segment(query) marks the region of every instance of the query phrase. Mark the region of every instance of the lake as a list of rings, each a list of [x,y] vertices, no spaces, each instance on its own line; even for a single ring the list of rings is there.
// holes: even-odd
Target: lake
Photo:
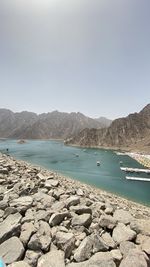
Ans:
[[[150,182],[136,181],[126,180],[125,176],[126,174],[120,170],[120,161],[122,161],[124,166],[138,168],[144,168],[140,164],[133,159],[126,155],[116,155],[115,151],[100,149],[86,149],[74,147],[66,146],[61,141],[57,141],[29,140],[24,144],[18,144],[16,140],[8,140],[2,141],[1,139],[0,144],[0,151],[6,153],[6,149],[9,148],[9,154],[13,156],[17,159],[20,159],[29,162],[33,164],[39,165],[48,169],[56,171],[72,178],[95,186],[105,190],[119,195],[137,202],[145,204],[150,206]],[[150,175],[142,174],[139,175],[145,177],[150,177]],[[100,161],[100,166],[97,166],[97,161]],[[134,176],[138,176],[135,173]]]

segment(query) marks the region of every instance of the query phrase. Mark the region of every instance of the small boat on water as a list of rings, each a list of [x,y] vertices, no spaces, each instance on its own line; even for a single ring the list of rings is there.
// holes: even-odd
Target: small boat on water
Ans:
[[[97,161],[97,166],[100,166],[100,161]]]
[[[79,154],[75,154],[76,157],[79,157]]]

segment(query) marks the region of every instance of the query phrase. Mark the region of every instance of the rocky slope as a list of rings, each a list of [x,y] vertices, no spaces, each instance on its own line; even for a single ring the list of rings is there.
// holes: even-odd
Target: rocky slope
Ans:
[[[150,151],[150,103],[145,108],[138,113],[131,114],[125,118],[115,119],[108,128],[104,129],[85,129],[78,134],[74,137],[68,140],[66,140],[66,144],[73,144],[81,146],[96,147],[122,148],[129,150],[133,149],[138,150]]]
[[[49,113],[42,114],[38,115],[34,113],[30,112],[13,113],[12,111],[4,109],[0,109],[0,138],[7,138],[30,139],[47,139],[54,138],[63,139],[75,134],[79,133],[82,129],[87,128],[102,128],[104,125],[104,120],[101,122],[87,117],[80,113],[63,113],[56,111]]]
[[[24,162],[17,161],[11,157],[0,154],[0,254],[8,267],[114,267],[150,267],[150,208],[131,202],[91,187],[49,171],[44,170],[39,167],[32,166]]]

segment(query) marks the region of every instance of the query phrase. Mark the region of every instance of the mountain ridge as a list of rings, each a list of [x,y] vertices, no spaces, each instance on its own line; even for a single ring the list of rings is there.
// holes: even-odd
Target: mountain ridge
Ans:
[[[137,150],[150,151],[150,104],[147,104],[139,113],[135,113],[129,114],[127,117],[115,119],[108,128],[98,129],[84,129],[77,135],[68,140],[65,141],[66,144],[82,146],[87,147],[101,147],[118,149],[133,150]]]
[[[101,128],[105,126],[104,122],[101,122],[86,116],[79,112],[73,112],[69,113],[65,112],[60,112],[56,110],[51,112],[39,114],[32,112],[25,111],[19,112],[12,112],[11,110],[2,108],[4,109],[0,109],[0,138],[5,138],[28,139],[64,139],[70,136],[75,135],[79,132],[85,128]]]

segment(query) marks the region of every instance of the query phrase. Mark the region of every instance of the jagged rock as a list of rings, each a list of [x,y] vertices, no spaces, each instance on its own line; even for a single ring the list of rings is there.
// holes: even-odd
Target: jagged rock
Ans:
[[[141,247],[143,251],[147,253],[149,256],[150,254],[150,237],[148,238],[143,242]]]
[[[135,242],[137,245],[141,245],[145,240],[147,240],[148,237],[144,235],[140,234],[138,234],[136,238]]]
[[[51,241],[51,238],[48,236],[44,235],[40,235],[40,237],[37,233],[33,235],[30,240],[28,244],[28,248],[35,251],[41,250],[45,252],[47,252],[49,249]]]
[[[98,252],[103,251],[103,252],[108,251],[109,247],[110,246],[107,246],[103,239],[97,234],[93,234],[95,235],[91,236],[93,245],[93,253],[94,253]]]
[[[55,187],[57,187],[59,185],[59,181],[55,179],[51,179],[46,181],[44,187],[45,185],[45,188],[49,189]]]
[[[28,248],[32,250],[37,251],[41,250],[45,252],[47,252],[49,249],[51,242],[51,231],[49,226],[46,222],[42,221],[41,220],[39,230],[32,236],[28,244]]]
[[[82,189],[80,188],[78,188],[76,192],[77,195],[80,196],[84,196],[84,193]]]
[[[139,220],[132,221],[130,225],[130,228],[135,231],[135,232],[140,233],[147,236],[150,236],[150,220],[141,219],[137,219]]]
[[[22,216],[18,213],[14,214],[12,214],[7,217],[1,224],[0,222],[0,244],[9,238],[16,235],[19,235],[21,227],[20,221],[21,221]]]
[[[136,232],[135,232],[128,227],[121,223],[119,223],[116,227],[115,229],[114,227],[112,238],[113,236],[114,241],[118,243],[119,244],[124,241],[130,241],[136,238]]]
[[[24,261],[28,263],[30,266],[35,267],[37,266],[37,262],[40,256],[41,258],[42,254],[42,253],[37,251],[27,250],[25,256]]]
[[[5,210],[8,206],[8,201],[4,200],[1,200],[0,203],[0,209]]]
[[[79,204],[80,202],[80,197],[76,196],[73,196],[69,197],[66,201],[66,205],[69,209],[70,206],[74,206]]]
[[[18,210],[16,208],[12,207],[7,207],[4,212],[4,218],[5,218],[11,214],[14,214],[18,212]]]
[[[24,246],[26,246],[32,234],[35,233],[36,230],[33,224],[31,222],[29,223],[24,223],[21,228],[21,232],[20,239]]]
[[[65,267],[64,256],[64,252],[55,250],[53,250],[48,253],[40,257],[38,261],[37,267]]]
[[[29,264],[23,261],[20,261],[13,263],[7,266],[10,267],[31,267]]]
[[[110,253],[113,259],[117,266],[119,266],[120,263],[122,259],[123,258],[121,253],[119,249],[114,249],[113,251],[112,249]]]
[[[31,207],[33,202],[33,198],[30,196],[23,196],[25,197],[20,197],[11,201],[10,206],[10,207],[14,207],[15,208],[20,212],[22,212],[20,213],[24,212]]]
[[[19,239],[20,238],[15,237],[11,237],[11,238],[4,242],[0,245],[0,254],[3,259],[5,263],[6,264],[10,264],[14,262],[22,259],[24,253],[24,249],[23,245]]]
[[[35,215],[37,221],[42,220],[44,220],[48,222],[52,213],[50,212],[52,211],[44,210],[38,210]]]
[[[86,227],[89,227],[92,221],[92,216],[89,214],[83,214],[81,215],[75,215],[72,219],[72,226],[82,226],[82,225]]]
[[[136,245],[132,242],[128,241],[124,241],[120,243],[120,250],[123,255],[123,256],[127,256],[131,250],[136,248]]]
[[[132,250],[131,250],[127,256],[122,260],[120,266],[118,267],[136,267],[134,266],[139,267],[148,267],[150,263],[150,261],[146,254],[143,252],[139,250],[134,249]]]
[[[68,212],[63,212],[61,213],[54,213],[50,218],[49,222],[50,226],[55,226],[60,224],[66,217],[70,217],[70,213]]]
[[[77,262],[81,262],[86,260],[89,259],[92,253],[93,243],[92,239],[90,237],[86,237],[81,243],[80,245],[75,252],[74,257],[74,258]]]
[[[99,225],[104,228],[113,229],[117,224],[117,222],[115,218],[114,218],[110,215],[101,215],[99,222]]]
[[[55,237],[55,241],[57,245],[58,248],[64,251],[66,259],[67,257],[68,259],[71,255],[72,251],[75,247],[75,238],[73,234],[72,233],[58,232],[57,232]]]
[[[81,205],[82,206],[72,206],[71,205],[70,210],[75,212],[75,213],[79,215],[87,213],[92,214],[92,209],[89,207]]]
[[[52,204],[51,209],[52,211],[57,212],[61,212],[66,206],[65,202],[63,201],[56,201],[56,202]]]
[[[116,244],[111,236],[108,232],[104,232],[106,233],[102,234],[102,236],[101,236],[103,240],[107,247],[114,248],[116,248]]]
[[[71,263],[65,266],[68,267],[116,267],[116,265],[110,253],[111,252],[99,252],[97,253],[90,258],[89,260],[78,263]]]
[[[52,205],[55,200],[54,198],[46,194],[41,192],[40,190],[39,192],[35,194],[32,196],[34,200],[34,201],[38,204],[36,205],[41,204],[41,207],[39,208],[45,209],[50,207],[50,209]]]
[[[128,224],[132,221],[133,221],[134,218],[133,217],[128,211],[122,209],[118,209],[117,211],[116,209],[113,216],[116,221],[126,224]]]

